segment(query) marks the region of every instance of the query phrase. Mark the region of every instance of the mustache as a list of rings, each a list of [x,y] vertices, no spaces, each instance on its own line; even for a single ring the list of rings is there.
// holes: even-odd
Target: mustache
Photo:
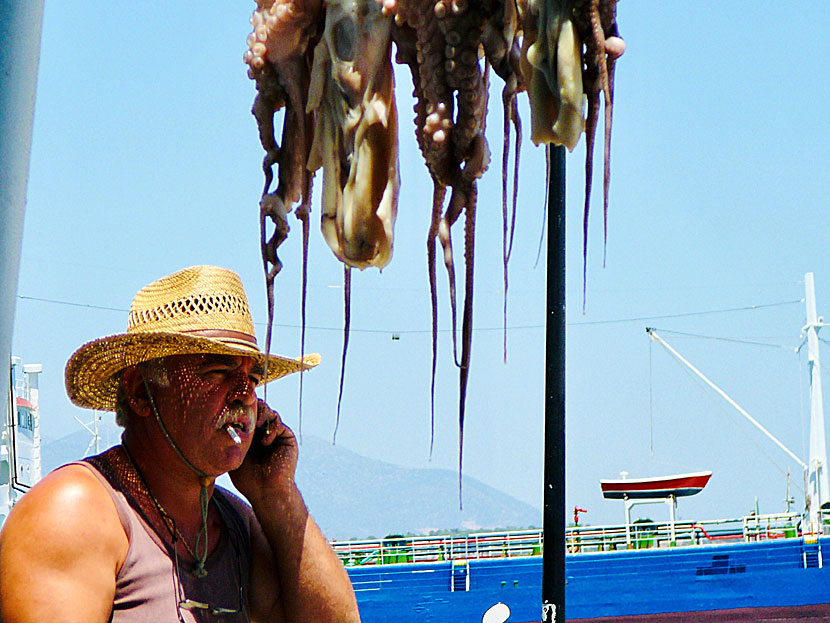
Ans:
[[[226,408],[220,415],[216,425],[216,429],[221,429],[229,424],[236,423],[243,423],[246,431],[251,431],[255,427],[256,421],[256,411],[253,406],[235,405]]]

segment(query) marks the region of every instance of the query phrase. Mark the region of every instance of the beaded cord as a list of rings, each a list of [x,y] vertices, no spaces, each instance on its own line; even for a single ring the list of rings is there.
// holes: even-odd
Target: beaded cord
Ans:
[[[194,556],[197,562],[194,574],[197,578],[204,578],[208,573],[205,567],[208,551],[207,523],[209,499],[208,494],[208,487],[213,483],[214,479],[191,463],[180,450],[161,419],[147,381],[142,375],[143,382],[155,418],[165,438],[170,446],[188,467],[199,476],[200,494],[201,527],[196,539]],[[155,497],[150,493],[155,503]],[[201,544],[202,551],[198,552]]]
[[[159,501],[153,494],[143,474],[139,468],[127,445],[122,442],[122,447],[133,469],[137,475],[144,489],[148,494],[160,516],[164,520],[164,524],[170,534],[171,540],[174,550],[177,542],[181,541],[185,548],[194,560],[198,560],[196,553],[192,550],[184,537],[177,528],[175,520],[163,507]]]

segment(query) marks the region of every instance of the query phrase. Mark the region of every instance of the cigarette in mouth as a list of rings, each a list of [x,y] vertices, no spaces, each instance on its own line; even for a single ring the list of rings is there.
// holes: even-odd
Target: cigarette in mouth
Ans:
[[[228,434],[231,438],[235,444],[240,445],[242,441],[240,437],[232,425],[226,425],[226,430]]]

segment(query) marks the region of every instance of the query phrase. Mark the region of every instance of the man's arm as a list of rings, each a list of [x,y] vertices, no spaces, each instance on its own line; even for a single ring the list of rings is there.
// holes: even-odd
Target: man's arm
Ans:
[[[263,537],[268,542],[264,560],[270,554],[278,572],[279,584],[279,598],[269,620],[290,623],[321,621],[341,623],[356,623],[360,620],[350,579],[339,559],[308,512],[298,489],[293,485],[251,501]],[[258,541],[255,528],[252,532],[252,544]],[[280,619],[280,609],[285,619]]]
[[[47,476],[28,492],[12,510],[0,533],[0,621],[7,623],[30,623],[48,621],[61,623],[108,622],[112,609],[116,577],[128,549],[129,543],[112,500],[96,477],[82,466],[67,466]]]
[[[267,423],[269,433],[262,439],[256,438],[241,468],[230,473],[235,486],[251,503],[255,517],[251,527],[252,557],[252,586],[251,607],[254,620],[271,623],[310,623],[320,621],[335,623],[359,623],[360,619],[352,586],[346,570],[309,514],[302,497],[293,479],[297,458],[297,445],[293,433],[281,421],[278,415],[260,401],[258,424]],[[269,577],[273,580],[260,583],[259,579]]]

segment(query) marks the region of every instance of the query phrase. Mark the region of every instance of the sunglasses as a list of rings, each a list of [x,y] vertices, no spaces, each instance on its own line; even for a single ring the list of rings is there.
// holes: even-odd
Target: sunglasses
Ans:
[[[182,610],[193,612],[204,612],[214,617],[220,617],[244,612],[244,604],[242,575],[240,563],[240,554],[235,538],[229,536],[235,553],[236,567],[236,577],[238,588],[238,595],[237,606],[233,608],[218,606],[212,604],[191,599],[186,596],[181,580],[179,561],[177,550],[174,542],[173,548],[175,572],[174,577],[174,588],[176,592],[177,606],[177,613],[180,623],[186,623],[183,617]]]

